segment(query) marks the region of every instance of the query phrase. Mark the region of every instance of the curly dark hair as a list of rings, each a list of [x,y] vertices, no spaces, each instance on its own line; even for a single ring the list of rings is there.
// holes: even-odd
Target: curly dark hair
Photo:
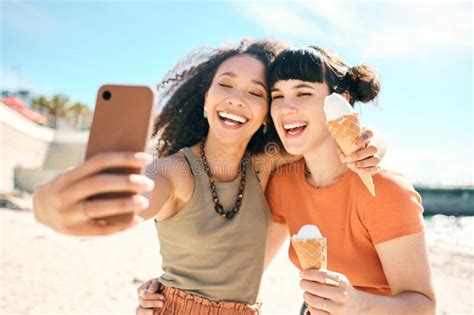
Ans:
[[[357,101],[364,103],[368,102],[376,98],[380,91],[380,83],[376,70],[366,65],[357,65],[353,67],[349,67],[341,58],[329,50],[316,46],[310,46],[306,47],[287,49],[278,56],[272,64],[268,72],[268,83],[271,88],[277,81],[284,80],[298,79],[303,81],[325,83],[329,86],[329,93],[342,93],[346,91],[350,93],[350,104],[353,105]]]
[[[204,96],[211,84],[218,67],[227,59],[234,56],[243,54],[250,55],[261,61],[267,68],[280,52],[288,47],[284,42],[273,40],[252,40],[244,39],[237,47],[227,46],[216,49],[203,47],[192,51],[168,73],[158,85],[159,97],[164,106],[156,119],[152,136],[159,139],[156,149],[159,156],[169,156],[183,148],[192,146],[203,140],[208,133],[209,125],[207,119],[203,116],[204,102]],[[269,118],[267,134],[263,133],[262,127],[255,133],[248,144],[247,151],[251,154],[264,153],[267,143],[275,143],[280,149],[282,146],[273,124]],[[183,70],[183,66],[188,68]]]

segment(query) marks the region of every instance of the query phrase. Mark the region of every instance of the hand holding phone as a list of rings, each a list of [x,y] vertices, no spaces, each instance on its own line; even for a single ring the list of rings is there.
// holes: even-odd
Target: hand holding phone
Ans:
[[[153,119],[153,109],[155,102],[155,92],[152,88],[145,86],[104,85],[98,91],[95,109],[87,147],[85,159],[87,160],[99,153],[104,152],[123,152],[127,151],[138,152],[144,152],[150,138]],[[101,193],[88,198],[88,200],[121,198],[132,196],[135,192],[125,191],[111,191],[113,192]],[[143,174],[143,168],[125,168],[109,168],[101,172],[112,174]],[[126,214],[116,215],[103,218],[110,223],[119,222],[123,223],[132,221],[134,213],[132,212]]]

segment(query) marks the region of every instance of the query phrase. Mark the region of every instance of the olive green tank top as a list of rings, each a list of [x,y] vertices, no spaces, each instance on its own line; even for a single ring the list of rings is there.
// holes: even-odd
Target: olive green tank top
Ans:
[[[262,275],[264,270],[264,261],[271,218],[271,214],[264,193],[251,163],[247,163],[247,176],[243,199],[239,212],[231,219],[222,218],[215,210],[208,177],[200,159],[196,159],[189,148],[183,148],[183,152],[194,176],[194,192],[188,204],[175,215],[160,221],[155,220],[160,246],[164,274],[159,278],[162,283],[214,301],[230,301],[253,304],[256,302]],[[240,175],[233,182],[216,183],[217,192],[221,203],[226,211],[231,210],[235,203],[240,182]]]

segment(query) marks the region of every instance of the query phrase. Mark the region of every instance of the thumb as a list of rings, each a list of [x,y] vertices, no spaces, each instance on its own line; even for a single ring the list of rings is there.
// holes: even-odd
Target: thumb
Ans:
[[[343,152],[339,147],[336,148],[337,152],[337,153],[341,162],[344,163],[346,162],[346,157]]]
[[[148,287],[147,291],[150,292],[156,292],[158,290],[159,284],[158,279],[154,278],[156,279],[152,279],[150,285]]]

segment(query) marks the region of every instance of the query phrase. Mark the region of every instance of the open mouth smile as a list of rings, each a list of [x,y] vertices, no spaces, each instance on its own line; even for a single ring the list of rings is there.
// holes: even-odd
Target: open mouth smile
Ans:
[[[302,134],[306,128],[308,124],[307,122],[302,121],[298,121],[296,122],[283,122],[282,125],[283,128],[287,137],[296,137]]]
[[[236,114],[224,111],[218,111],[218,116],[221,123],[224,127],[233,129],[242,127],[244,125],[249,121],[249,119],[243,116]]]

